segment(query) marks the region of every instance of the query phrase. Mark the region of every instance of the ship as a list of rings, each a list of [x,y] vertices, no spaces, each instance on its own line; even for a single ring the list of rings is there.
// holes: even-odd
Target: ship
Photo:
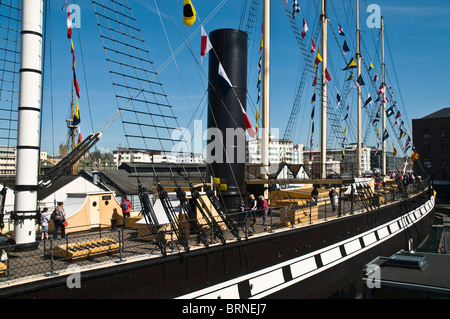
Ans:
[[[113,229],[84,225],[62,240],[36,241],[37,194],[40,190],[36,164],[39,158],[39,138],[28,136],[30,132],[39,132],[41,65],[41,50],[29,50],[42,44],[44,1],[23,0],[22,15],[21,89],[20,93],[14,219],[14,245],[3,246],[0,285],[0,298],[126,298],[176,299],[355,298],[361,290],[361,271],[366,264],[377,256],[388,256],[402,249],[413,251],[425,239],[431,228],[434,216],[435,195],[426,178],[407,185],[398,180],[388,178],[384,158],[382,175],[384,190],[376,190],[372,178],[361,178],[361,164],[350,176],[326,167],[326,149],[327,71],[326,39],[327,35],[326,1],[322,0],[320,20],[322,36],[321,66],[322,118],[321,159],[309,172],[308,178],[276,179],[282,169],[294,169],[288,165],[270,166],[267,148],[262,148],[262,165],[258,166],[258,173],[250,176],[244,161],[209,161],[204,168],[180,164],[170,165],[165,178],[156,165],[152,165],[155,202],[151,199],[143,181],[146,175],[134,169],[141,207],[139,221],[132,227]],[[248,34],[237,29],[219,29],[211,32],[207,38],[216,53],[209,56],[209,101],[208,126],[224,131],[228,128],[239,129],[243,136],[252,129],[245,117],[247,46]],[[269,145],[269,97],[270,23],[271,1],[264,0],[263,59],[263,113],[261,145]],[[272,211],[261,226],[262,218],[237,209],[242,198],[247,196],[251,187],[260,189],[270,201]],[[53,181],[54,172],[71,166],[105,133],[96,133],[83,140],[43,181]],[[99,193],[96,207],[119,214],[115,221],[121,222],[119,202],[109,193]],[[305,184],[321,186],[317,200],[311,198],[310,189],[281,189],[276,186]],[[339,189],[339,204],[334,205],[327,199],[330,186]],[[184,14],[188,21],[195,14],[190,1],[185,1]],[[128,4],[115,0],[125,17]],[[356,62],[359,76],[361,72],[361,57],[358,50]],[[99,215],[101,219],[113,219],[113,215]],[[361,108],[360,84],[358,88],[358,104]],[[361,151],[361,138],[359,133],[357,152]],[[95,5],[111,10],[103,4],[93,1]],[[78,221],[68,218],[69,227]],[[385,104],[381,104],[384,124]]]

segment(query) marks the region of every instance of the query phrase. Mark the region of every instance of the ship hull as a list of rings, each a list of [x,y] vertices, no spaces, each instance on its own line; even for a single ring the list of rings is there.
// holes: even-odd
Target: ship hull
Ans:
[[[140,261],[116,263],[110,266],[81,272],[81,288],[67,288],[67,276],[49,277],[38,281],[2,288],[0,292],[0,297],[15,298],[153,298],[159,299],[186,298],[230,299],[265,298],[304,298],[357,297],[361,287],[361,271],[366,264],[376,257],[390,255],[401,249],[407,249],[412,242],[416,246],[425,239],[431,228],[434,216],[434,196],[428,197],[424,193],[410,199],[374,210],[304,227],[282,229],[266,235],[190,251],[158,258],[150,258]]]

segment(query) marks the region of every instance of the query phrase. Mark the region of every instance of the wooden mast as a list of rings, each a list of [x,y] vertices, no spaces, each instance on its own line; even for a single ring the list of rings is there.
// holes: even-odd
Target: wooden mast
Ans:
[[[325,75],[325,71],[327,67],[327,28],[326,5],[326,0],[322,0],[321,20],[322,28],[322,46],[323,50],[322,61],[322,93],[321,116],[321,160],[320,158],[321,170],[320,176],[322,179],[326,178],[326,149],[327,145],[326,141],[327,127],[327,85]]]
[[[270,14],[271,9],[270,0],[264,0],[263,11],[264,18],[263,25],[263,77],[262,84],[263,88],[262,103],[263,107],[262,110],[262,129],[261,144],[262,166],[263,171],[261,172],[264,179],[268,179],[269,159],[269,127],[270,105],[270,33]],[[268,199],[268,184],[264,184],[264,197]]]
[[[357,160],[357,176],[361,176],[362,170],[362,163],[361,159],[362,151],[362,133],[361,114],[362,110],[361,109],[361,85],[358,85],[357,88],[357,150],[356,154]],[[360,41],[360,25],[359,4],[359,0],[356,0],[356,21],[357,29],[356,27],[357,49],[356,55],[357,61],[357,80],[361,75],[361,64]]]

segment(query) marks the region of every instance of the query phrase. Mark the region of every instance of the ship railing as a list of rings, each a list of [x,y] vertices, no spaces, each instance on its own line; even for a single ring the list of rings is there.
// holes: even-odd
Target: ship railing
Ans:
[[[0,246],[0,287],[11,282],[35,277],[39,278],[70,274],[83,271],[90,268],[142,259],[157,258],[163,256],[157,244],[157,240],[164,237],[166,241],[166,254],[185,252],[169,224],[159,228],[146,225],[131,227],[124,227],[113,225],[91,225],[92,230],[79,231],[69,228],[65,238],[45,240],[37,240],[32,249],[23,249],[23,245]],[[253,211],[254,215],[247,212],[228,213],[229,218],[237,225],[242,240],[249,240],[261,235],[279,231],[283,227],[303,227],[330,219],[341,218],[360,212],[365,212],[365,207],[362,199],[357,196],[346,198],[341,196],[337,206],[334,210],[329,199],[324,197],[322,202],[317,207],[311,203],[307,205],[287,205],[283,207],[277,207],[271,206],[264,222],[263,218],[264,210]],[[428,186],[428,180],[408,185],[391,184],[371,195],[378,200],[378,205],[386,205],[403,199],[402,190],[409,197],[424,191]],[[191,231],[189,226],[190,220],[186,219],[179,224],[186,229],[189,246],[191,251],[205,247],[204,243],[199,241],[196,233]],[[199,224],[203,227],[208,237],[209,245],[222,245],[221,241],[208,227],[208,223],[200,220]],[[235,236],[227,229],[226,225],[221,225],[225,237],[228,242],[236,241]]]

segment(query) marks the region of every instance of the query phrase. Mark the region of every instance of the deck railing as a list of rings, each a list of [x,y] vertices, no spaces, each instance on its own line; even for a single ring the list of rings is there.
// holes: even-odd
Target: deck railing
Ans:
[[[176,229],[167,226],[157,230],[152,226],[126,227],[117,227],[113,225],[91,225],[93,230],[78,232],[73,228],[64,238],[45,240],[38,240],[32,249],[25,250],[22,245],[3,245],[0,249],[0,289],[5,284],[25,278],[29,278],[65,274],[111,263],[117,263],[139,259],[160,257],[164,254],[169,254],[182,252],[186,249],[178,243]],[[339,218],[358,213],[410,197],[426,190],[428,186],[428,180],[408,185],[388,186],[384,189],[366,196],[360,191],[367,192],[367,189],[359,189],[357,194],[346,198],[341,197],[338,205],[333,211],[329,199],[324,196],[317,206],[312,202],[308,202],[307,206],[294,204],[283,207],[271,207],[266,219],[266,225],[263,225],[262,210],[255,211],[255,216],[247,212],[241,212],[229,215],[239,230],[241,241],[276,231],[282,227],[306,227],[311,224],[330,219]],[[188,240],[190,250],[202,248],[205,244],[200,241],[192,227],[193,223],[189,220],[184,220],[180,224]],[[222,244],[217,233],[201,223],[207,237],[209,246]],[[219,219],[224,239],[229,242],[237,240]],[[293,218],[294,214],[289,215],[293,210],[303,216],[297,221]],[[316,217],[311,213],[315,210],[318,212]],[[162,237],[164,244],[164,252],[161,246]]]

